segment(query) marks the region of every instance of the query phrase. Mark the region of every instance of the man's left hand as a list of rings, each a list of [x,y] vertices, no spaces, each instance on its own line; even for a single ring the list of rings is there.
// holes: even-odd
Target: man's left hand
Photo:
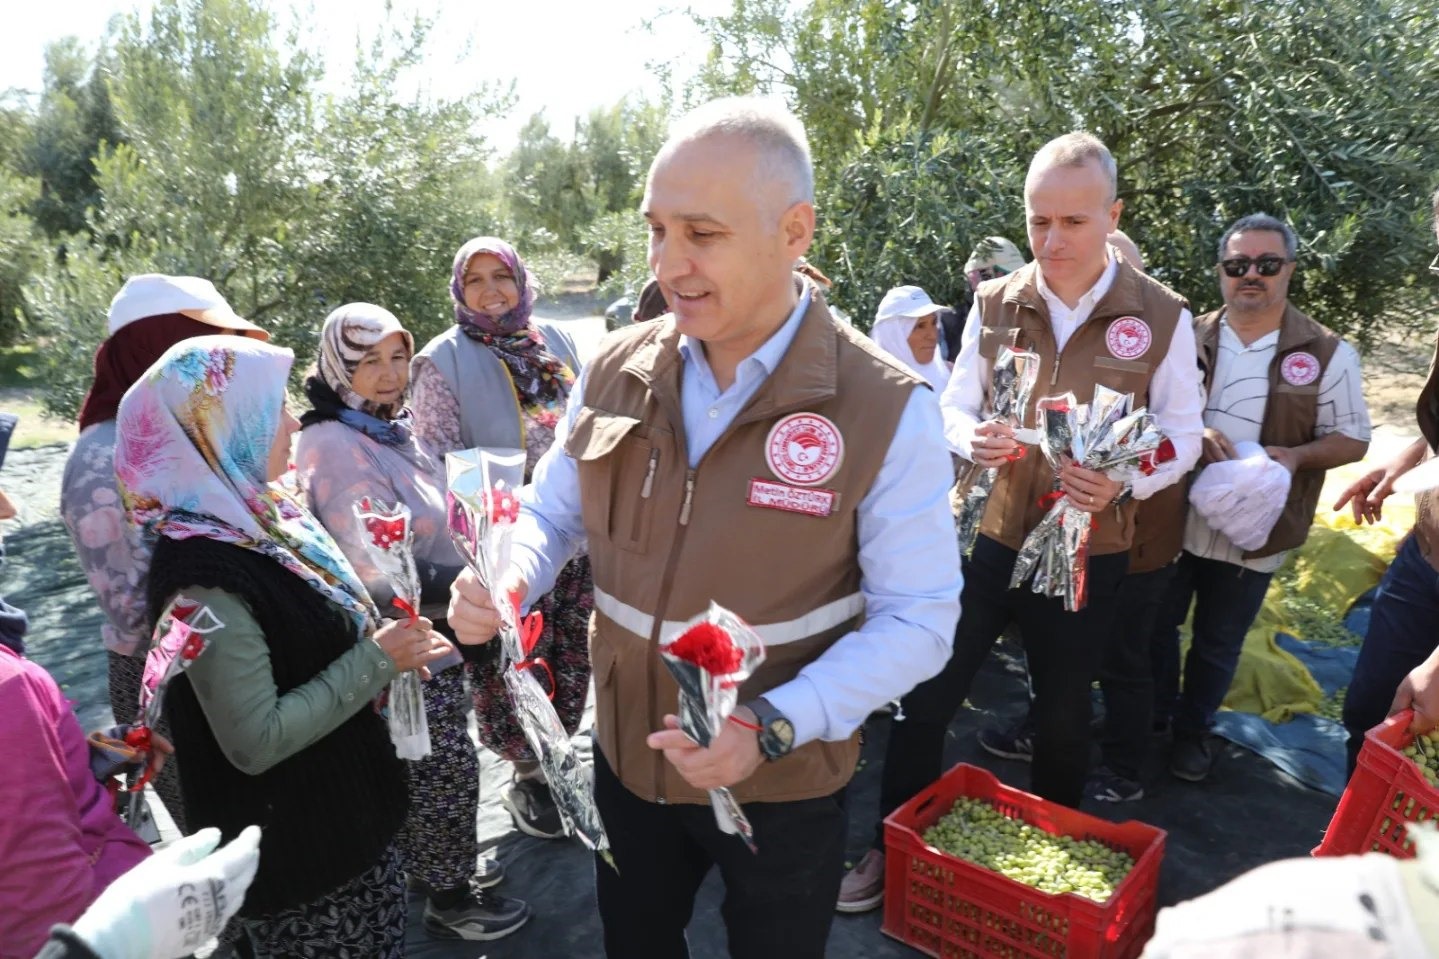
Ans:
[[[1066,464],[1059,473],[1062,489],[1079,509],[1092,513],[1100,512],[1108,507],[1123,488],[1122,483],[1111,479],[1103,473],[1082,468],[1071,462]]]
[[[1291,448],[1275,446],[1266,446],[1265,451],[1272,460],[1284,466],[1292,476],[1298,470],[1298,457]]]
[[[653,749],[662,750],[668,760],[692,787],[705,790],[733,786],[747,779],[765,761],[759,749],[757,734],[734,723],[726,721],[718,735],[713,738],[710,747],[701,748],[680,730],[678,717],[668,714],[664,718],[665,730],[649,734],[647,744]],[[736,711],[739,717],[753,723],[753,716],[743,706]]]

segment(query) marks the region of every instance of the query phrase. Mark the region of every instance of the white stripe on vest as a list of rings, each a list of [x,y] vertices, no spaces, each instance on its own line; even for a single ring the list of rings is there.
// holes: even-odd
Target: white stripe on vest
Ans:
[[[767,646],[783,645],[805,639],[834,628],[862,613],[865,608],[864,596],[857,591],[811,611],[803,616],[784,622],[750,626]],[[654,617],[618,599],[596,587],[594,591],[595,608],[627,631],[647,638],[653,633]],[[662,621],[660,631],[661,643],[668,643],[688,625],[683,621]]]

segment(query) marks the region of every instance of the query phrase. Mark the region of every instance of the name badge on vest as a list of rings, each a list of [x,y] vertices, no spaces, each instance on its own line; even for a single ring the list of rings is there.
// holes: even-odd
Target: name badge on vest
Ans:
[[[1312,383],[1320,376],[1320,364],[1317,358],[1312,354],[1301,350],[1287,355],[1281,363],[1281,376],[1289,384],[1295,386],[1304,386]]]
[[[844,445],[841,433],[830,419],[815,413],[801,412],[785,416],[775,423],[765,441],[766,463],[781,483],[756,478],[751,480],[747,501],[749,505],[827,517],[833,512],[838,495],[834,490],[812,488],[832,478],[843,461]]]
[[[1152,333],[1148,324],[1138,317],[1126,316],[1114,320],[1109,326],[1106,332],[1106,344],[1112,355],[1117,358],[1129,360],[1135,359],[1146,353],[1152,342]]]

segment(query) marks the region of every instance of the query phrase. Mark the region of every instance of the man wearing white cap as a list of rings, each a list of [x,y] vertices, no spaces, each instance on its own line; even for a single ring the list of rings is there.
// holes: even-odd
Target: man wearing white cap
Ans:
[[[235,313],[210,281],[197,277],[147,274],[131,277],[111,301],[106,336],[95,355],[93,383],[83,402],[79,418],[81,433],[65,465],[61,491],[61,513],[104,617],[100,630],[109,661],[109,696],[117,723],[134,719],[149,636],[146,591],[149,550],[127,524],[116,485],[114,465],[115,415],[121,397],[171,345],[188,338],[223,331],[268,340],[269,333]],[[180,820],[178,791],[170,791],[174,781],[167,776],[158,786],[172,816]]]
[[[938,346],[939,335],[936,316],[945,307],[934,303],[926,292],[918,286],[901,286],[888,290],[881,302],[870,335],[877,344],[923,377],[938,394],[942,392],[948,380],[950,368],[939,355]]]

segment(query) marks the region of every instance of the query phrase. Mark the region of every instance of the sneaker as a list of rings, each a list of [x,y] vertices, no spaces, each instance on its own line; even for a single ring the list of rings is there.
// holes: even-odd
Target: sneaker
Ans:
[[[837,911],[844,913],[860,913],[872,910],[882,904],[884,893],[885,869],[885,855],[881,850],[869,849],[863,857],[843,878],[836,906]]]
[[[502,882],[506,874],[503,865],[489,853],[482,853],[479,859],[476,871],[469,881],[470,888],[474,890],[489,889]],[[426,882],[415,876],[407,876],[406,882],[408,891],[428,896],[433,891]]]
[[[423,916],[423,927],[427,934],[436,938],[482,941],[495,940],[511,934],[524,925],[530,917],[531,909],[525,902],[483,890],[478,890],[453,908],[447,909],[437,908],[432,901],[427,900]]]
[[[489,889],[501,883],[506,875],[504,867],[498,860],[488,853],[483,853],[479,858],[477,869],[471,880],[471,887],[477,890]]]
[[[981,730],[977,735],[978,744],[987,752],[997,757],[1024,762],[1032,762],[1033,756],[1034,734],[1026,719],[1016,723],[1005,729],[987,728]]]
[[[1214,760],[1213,746],[1207,737],[1184,736],[1176,735],[1174,742],[1170,762],[1170,771],[1177,778],[1191,782],[1203,782],[1211,772]]]
[[[515,780],[503,795],[503,803],[521,832],[536,838],[547,839],[561,838],[564,834],[561,817],[547,784],[539,779]]]
[[[1106,767],[1100,767],[1088,783],[1086,790],[1088,796],[1094,801],[1116,803],[1135,801],[1144,798],[1144,790],[1141,783],[1118,774]]]

